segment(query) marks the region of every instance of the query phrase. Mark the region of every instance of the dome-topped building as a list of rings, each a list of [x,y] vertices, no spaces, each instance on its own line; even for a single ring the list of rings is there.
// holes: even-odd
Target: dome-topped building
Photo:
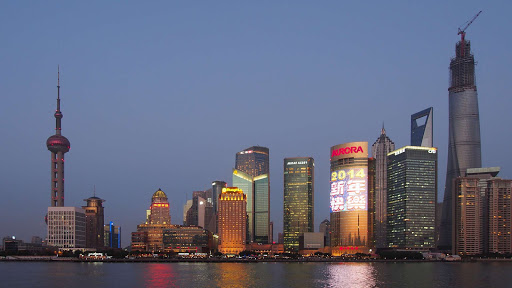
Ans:
[[[149,219],[149,224],[155,225],[156,224],[171,224],[170,210],[167,196],[160,188],[153,194],[151,203]]]
[[[70,141],[65,137],[61,135],[61,120],[64,116],[60,110],[60,82],[59,71],[58,73],[58,82],[57,89],[58,87],[57,108],[54,116],[56,119],[56,134],[49,137],[46,142],[47,147],[51,154],[51,207],[64,207],[64,154],[70,150]]]

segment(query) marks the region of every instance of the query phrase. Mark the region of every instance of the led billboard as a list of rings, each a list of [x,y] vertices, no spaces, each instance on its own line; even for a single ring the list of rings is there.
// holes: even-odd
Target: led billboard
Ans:
[[[351,211],[358,211],[367,210],[367,197],[368,193],[367,172],[367,167],[349,167],[351,168],[341,169],[331,172],[330,212]]]

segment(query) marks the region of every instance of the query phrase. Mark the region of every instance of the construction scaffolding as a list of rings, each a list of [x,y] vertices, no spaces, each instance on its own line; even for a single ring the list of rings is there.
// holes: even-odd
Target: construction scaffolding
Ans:
[[[462,40],[456,44],[456,57],[451,59],[450,66],[450,87],[448,90],[451,92],[460,92],[466,90],[471,89],[476,91],[475,66],[475,62],[473,54],[471,54],[470,41]]]

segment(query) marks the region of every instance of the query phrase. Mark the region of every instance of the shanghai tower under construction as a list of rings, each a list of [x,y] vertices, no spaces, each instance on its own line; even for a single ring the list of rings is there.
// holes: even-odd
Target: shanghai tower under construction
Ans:
[[[464,176],[468,168],[481,168],[481,147],[479,114],[476,83],[475,78],[475,62],[474,57],[471,53],[470,41],[465,40],[465,30],[480,13],[478,13],[469,23],[465,28],[458,31],[462,38],[456,45],[456,54],[455,58],[451,59],[450,66],[449,109],[449,137],[447,167],[442,216],[440,230],[439,248],[444,249],[449,249],[452,245],[452,196],[453,180],[458,177]]]

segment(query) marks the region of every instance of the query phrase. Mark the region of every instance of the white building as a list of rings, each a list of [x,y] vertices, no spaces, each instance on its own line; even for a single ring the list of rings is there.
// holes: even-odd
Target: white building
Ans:
[[[47,221],[48,227],[47,242],[49,246],[53,246],[61,248],[82,248],[86,247],[86,227],[85,212],[82,208],[74,207],[48,207]]]

